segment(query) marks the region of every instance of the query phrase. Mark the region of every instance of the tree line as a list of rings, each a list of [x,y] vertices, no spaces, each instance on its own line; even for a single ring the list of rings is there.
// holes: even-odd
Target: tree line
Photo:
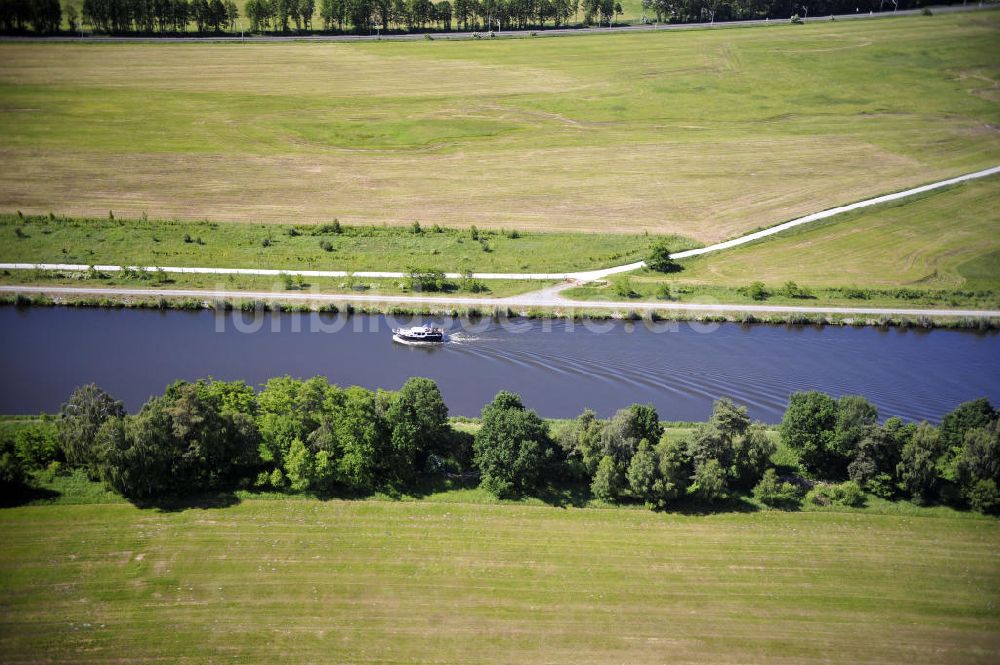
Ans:
[[[31,31],[42,34],[53,33],[59,31],[62,19],[62,9],[58,0],[0,0],[0,30],[4,33],[17,33]]]
[[[84,0],[82,8],[83,21],[96,31],[109,34],[141,33],[146,34],[187,32],[189,24],[193,23],[198,33],[233,31],[240,13],[233,0]]]
[[[618,0],[439,0],[323,0],[247,0],[244,10],[251,32],[266,33],[312,32],[315,18],[322,20],[322,30],[361,33],[442,30],[505,30],[613,23],[623,12]],[[199,35],[236,30],[240,13],[233,0],[84,0],[81,16],[74,5],[61,6],[59,0],[0,0],[0,30],[6,33],[59,33],[64,15],[70,32],[77,31],[82,23],[96,32],[111,34],[173,34],[189,32],[192,24]],[[772,18],[782,19],[805,13],[816,16],[881,10],[885,3],[871,0],[861,3],[844,0],[742,0],[724,3],[717,0],[643,0],[644,19],[648,22],[681,23]],[[921,6],[916,0],[900,0],[899,9]]]
[[[804,500],[818,504],[861,505],[868,496],[926,504],[938,503],[990,513],[1000,512],[1000,415],[985,398],[962,404],[936,426],[891,418],[880,424],[877,408],[860,395],[835,398],[820,392],[793,393],[777,431],[749,418],[747,409],[725,398],[716,401],[710,419],[682,435],[664,426],[652,405],[633,404],[604,420],[588,409],[571,422],[552,425],[527,408],[518,395],[503,390],[484,408],[475,434],[453,427],[437,384],[428,378],[411,378],[396,392],[333,385],[321,376],[302,381],[288,376],[270,379],[258,392],[244,383],[207,380],[174,383],[130,415],[121,403],[93,384],[77,388],[53,421],[44,421],[0,439],[0,482],[8,490],[28,482],[30,472],[60,473],[77,468],[129,499],[140,501],[236,488],[311,493],[321,496],[362,496],[378,491],[399,494],[434,479],[476,479],[481,488],[502,499],[542,494],[561,488],[576,488],[599,501],[640,503],[656,510],[691,501],[707,504],[752,498],[771,507],[794,508]]]
[[[889,0],[737,0],[733,2],[717,0],[643,0],[642,4],[647,20],[660,22],[679,23],[771,19],[786,19],[797,16],[822,17],[838,14],[849,14],[888,11],[894,9],[902,10],[925,6],[930,3],[919,0],[901,0],[895,5]]]

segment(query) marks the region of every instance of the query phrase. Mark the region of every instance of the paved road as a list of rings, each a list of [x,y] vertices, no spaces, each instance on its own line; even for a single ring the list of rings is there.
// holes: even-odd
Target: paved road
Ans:
[[[563,298],[558,292],[574,285],[569,283],[551,289],[507,298],[411,296],[343,294],[328,294],[308,292],[261,292],[218,290],[148,289],[89,287],[1,286],[0,292],[32,294],[45,294],[51,296],[134,297],[154,298],[163,297],[192,298],[201,301],[219,299],[332,303],[405,304],[435,305],[444,307],[463,306],[474,306],[488,309],[494,307],[543,307],[566,311],[594,309],[617,311],[674,311],[698,313],[791,313],[836,314],[852,316],[964,317],[971,318],[1000,318],[1000,310],[922,309],[848,307],[823,307],[705,303],[574,301]]]
[[[848,212],[902,199],[968,181],[991,176],[1000,173],[1000,165],[976,172],[818,212],[731,240],[700,248],[679,252],[672,255],[677,260],[743,245],[794,227],[828,218]],[[645,262],[639,262],[603,269],[589,271],[554,273],[474,273],[474,277],[481,279],[533,280],[559,281],[568,280],[583,282],[602,280],[614,274],[634,271],[644,267]],[[162,270],[169,273],[217,274],[222,275],[231,274],[277,276],[284,274],[308,277],[346,277],[349,273],[345,271],[257,269],[239,268],[130,266],[130,268],[148,271]],[[45,263],[0,263],[0,270],[29,270],[86,271],[90,266],[79,264]],[[363,278],[405,278],[408,273],[388,271],[359,271],[351,274]],[[105,272],[117,272],[123,270],[123,266],[111,265],[95,265],[96,269]],[[446,277],[454,279],[463,277],[461,273],[447,273]]]
[[[198,37],[172,37],[58,36],[52,37],[30,36],[3,36],[0,40],[19,41],[111,42],[148,42],[173,43],[196,42],[269,42],[294,41],[311,42],[406,41],[426,39],[426,34],[432,34],[434,39],[457,40],[475,39],[475,35],[486,36],[488,32],[416,33],[389,35],[330,35],[242,36],[237,35]],[[754,20],[680,24],[644,24],[586,28],[557,28],[501,31],[495,35],[500,38],[552,37],[619,32],[642,32],[762,26],[787,23],[787,19],[765,20]],[[838,20],[855,20],[885,18],[897,16],[911,16],[920,14],[922,10],[914,9],[892,12],[843,14],[833,16]],[[936,6],[931,8],[934,13],[950,13],[994,9],[995,5],[974,4],[964,6]],[[822,22],[832,20],[830,15],[807,17],[806,22]]]

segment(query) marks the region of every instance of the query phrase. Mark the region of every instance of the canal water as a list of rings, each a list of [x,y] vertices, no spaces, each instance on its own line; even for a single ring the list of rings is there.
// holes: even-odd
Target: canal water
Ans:
[[[791,391],[820,390],[836,395],[863,394],[875,403],[883,417],[898,415],[911,420],[937,420],[961,402],[983,396],[1000,403],[1000,334],[957,331],[715,324],[501,320],[435,320],[449,329],[449,342],[435,349],[394,344],[390,328],[424,322],[405,317],[317,314],[265,314],[69,308],[0,308],[0,315],[0,414],[54,412],[76,386],[93,381],[134,409],[173,380],[206,377],[260,384],[269,377],[286,374],[298,377],[324,375],[337,384],[396,389],[410,376],[426,376],[438,381],[452,415],[475,415],[502,388],[520,393],[527,405],[546,417],[572,417],[588,406],[604,417],[633,402],[653,403],[665,420],[702,420],[710,413],[713,400],[723,395],[749,407],[752,417],[778,423]]]

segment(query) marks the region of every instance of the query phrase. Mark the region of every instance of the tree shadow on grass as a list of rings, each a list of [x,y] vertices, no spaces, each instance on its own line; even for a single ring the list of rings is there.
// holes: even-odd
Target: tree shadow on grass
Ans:
[[[533,496],[551,506],[562,508],[572,507],[581,508],[585,507],[592,498],[589,485],[582,482],[564,482],[550,484],[535,492]]]
[[[37,501],[52,501],[62,496],[60,492],[44,488],[24,484],[15,486],[5,486],[0,489],[0,508],[8,508],[17,507]]]
[[[744,497],[737,496],[710,502],[694,497],[684,497],[667,505],[659,512],[677,513],[685,515],[705,515],[727,513],[751,513],[760,511],[759,507]]]
[[[204,493],[191,496],[168,496],[145,499],[129,499],[130,503],[141,509],[149,509],[167,513],[180,512],[190,509],[214,509],[231,507],[240,503],[240,498],[234,493],[230,491],[217,491],[219,492]]]
[[[418,499],[423,499],[433,495],[450,491],[463,490],[471,490],[477,488],[479,484],[478,474],[423,474],[410,486],[402,494]]]

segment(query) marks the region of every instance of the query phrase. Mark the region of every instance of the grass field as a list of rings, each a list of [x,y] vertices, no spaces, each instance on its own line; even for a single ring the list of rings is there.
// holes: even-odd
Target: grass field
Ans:
[[[768,303],[811,305],[855,305],[866,304],[1000,306],[1000,179],[994,178],[931,193],[891,205],[862,211],[800,227],[747,245],[682,261],[683,271],[664,275],[642,270],[629,278],[640,299],[655,300],[664,284],[673,285],[672,297],[681,301],[707,297],[726,302],[753,302],[748,294],[740,291],[754,281],[762,281],[772,292]],[[591,300],[620,298],[612,286],[589,286],[566,291],[566,296]],[[788,280],[811,291],[813,298],[793,298],[779,292]],[[882,291],[863,300],[843,289]]]
[[[842,286],[861,284],[874,287],[915,287],[957,289],[1000,289],[1000,177],[912,198],[888,207],[846,215],[824,223],[803,226],[757,243],[684,261],[683,281],[699,284],[740,285],[750,278],[778,286],[789,280],[817,287]]]
[[[13,262],[259,268],[299,270],[404,271],[409,267],[432,268],[447,272],[545,272],[587,270],[643,260],[653,242],[662,239],[679,249],[695,246],[692,241],[674,236],[658,237],[636,234],[523,233],[479,231],[475,240],[468,229],[442,229],[436,233],[429,224],[418,235],[407,229],[376,227],[346,228],[339,234],[330,231],[314,235],[318,228],[250,224],[91,219],[30,218],[26,223],[15,215],[0,215],[0,262]],[[320,245],[327,242],[329,252]]]
[[[279,500],[248,500],[228,507],[159,512],[121,504],[33,506],[0,510],[0,651],[5,662],[155,662],[522,663],[993,663],[1000,655],[1000,526],[993,518],[834,512],[685,515],[622,509],[567,509],[541,506],[422,502]]]
[[[0,271],[0,284],[64,287],[116,287],[151,290],[154,298],[156,290],[191,289],[260,292],[268,292],[277,302],[285,295],[310,294],[409,295],[414,293],[406,279],[369,278],[312,278],[294,279],[289,283],[279,276],[192,274],[169,273],[163,281],[153,279],[143,280],[127,277],[120,273],[104,273],[97,277],[91,277],[86,273],[46,271]],[[443,298],[454,297],[502,298],[542,289],[555,283],[539,280],[491,280],[477,284],[481,290],[472,291],[462,279],[446,280],[447,287],[444,291],[426,292],[422,294]]]
[[[840,203],[992,165],[1000,148],[996,52],[1000,44],[1000,12],[752,29],[507,41],[334,44],[1,44],[0,54],[0,210],[102,216],[109,210],[135,217],[298,223],[330,221],[335,215],[348,223],[434,224],[499,228],[674,233],[706,243]]]

